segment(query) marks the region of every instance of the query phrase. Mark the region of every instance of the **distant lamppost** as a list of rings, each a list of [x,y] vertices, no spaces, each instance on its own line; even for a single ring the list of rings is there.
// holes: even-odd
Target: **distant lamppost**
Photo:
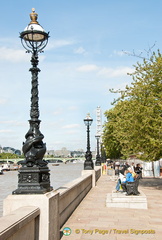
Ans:
[[[30,15],[31,21],[24,31],[20,33],[20,36],[23,47],[27,50],[27,52],[32,54],[31,61],[32,66],[29,71],[31,72],[32,77],[31,86],[32,84],[31,93],[31,106],[30,115],[31,119],[29,121],[30,127],[28,131],[25,136],[26,140],[23,144],[22,148],[25,158],[25,160],[21,162],[22,166],[19,171],[18,188],[12,194],[43,194],[52,190],[52,188],[50,185],[50,176],[49,169],[46,162],[43,158],[46,151],[46,144],[42,141],[44,137],[42,133],[40,132],[39,127],[41,121],[39,119],[39,109],[38,84],[38,74],[41,70],[37,67],[38,65],[38,53],[41,53],[48,43],[49,33],[46,33],[42,27],[37,21],[38,15],[35,11],[35,9],[32,9],[32,13]]]
[[[97,144],[97,152],[95,165],[97,166],[101,166],[101,158],[99,152],[99,143],[100,135],[96,135],[95,138],[96,136]]]
[[[105,145],[101,144],[101,161],[102,163],[106,163],[106,156]]]
[[[86,119],[85,117],[84,122],[87,127],[87,150],[85,156],[86,159],[84,163],[84,170],[92,170],[94,169],[94,165],[92,159],[92,154],[90,150],[90,127],[93,121],[93,120],[90,116],[90,114],[87,114]]]

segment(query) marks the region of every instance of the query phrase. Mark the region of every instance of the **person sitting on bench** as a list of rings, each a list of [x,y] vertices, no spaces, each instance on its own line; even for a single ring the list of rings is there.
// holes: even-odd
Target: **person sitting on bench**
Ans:
[[[127,192],[126,196],[127,195],[138,195],[141,193],[138,190],[139,180],[139,176],[137,175],[133,175],[135,174],[132,170],[131,168],[128,168],[126,176],[126,181],[123,185],[122,183],[121,185],[123,189],[123,191]]]
[[[126,179],[122,184],[121,182],[122,189],[123,187],[123,192],[127,192],[127,189],[126,185],[127,183],[131,183],[135,181],[133,176],[133,172],[130,166],[126,171]]]
[[[119,192],[120,190],[121,183],[125,182],[126,180],[126,178],[124,174],[125,174],[125,171],[126,169],[124,165],[123,164],[120,168],[119,173],[119,175],[116,186],[116,192]]]

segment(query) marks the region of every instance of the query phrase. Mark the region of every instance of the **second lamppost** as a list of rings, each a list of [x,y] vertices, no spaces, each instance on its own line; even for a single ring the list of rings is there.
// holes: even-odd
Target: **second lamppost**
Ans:
[[[101,166],[101,159],[99,151],[99,143],[100,135],[96,135],[95,138],[96,136],[97,144],[97,152],[95,165],[97,166]]]
[[[31,21],[24,31],[20,33],[20,36],[22,44],[27,51],[27,52],[32,54],[31,61],[32,66],[30,70],[32,76],[32,80],[31,82],[32,86],[31,91],[31,104],[29,126],[30,124],[29,130],[25,136],[26,140],[23,144],[23,148],[22,148],[25,158],[22,162],[22,166],[19,171],[18,189],[12,192],[15,194],[43,194],[52,190],[52,188],[50,185],[50,178],[49,169],[46,162],[43,158],[46,151],[46,144],[42,141],[44,137],[42,133],[40,132],[39,127],[41,121],[39,119],[39,106],[38,101],[39,103],[38,90],[38,74],[41,70],[37,67],[38,65],[38,54],[44,49],[47,44],[49,36],[49,33],[46,33],[42,27],[37,21],[38,14],[35,13],[35,9],[32,9],[32,13],[30,15]]]
[[[93,120],[90,116],[90,114],[87,114],[86,119],[85,117],[84,122],[87,127],[87,150],[85,156],[86,159],[84,163],[84,170],[92,170],[94,169],[94,165],[92,159],[92,154],[90,150],[90,127],[93,121]]]
[[[105,147],[101,142],[101,161],[102,163],[106,163],[106,154]]]

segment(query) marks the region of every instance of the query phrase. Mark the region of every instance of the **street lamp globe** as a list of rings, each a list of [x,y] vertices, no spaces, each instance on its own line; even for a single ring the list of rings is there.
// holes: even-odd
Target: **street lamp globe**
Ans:
[[[84,120],[85,125],[87,126],[91,126],[91,125],[93,121],[92,117],[91,119],[89,112]]]
[[[99,140],[100,139],[100,135],[96,134],[95,136],[96,140]]]
[[[29,52],[38,51],[36,52],[41,52],[46,46],[48,42],[49,35],[49,31],[47,34],[45,31],[42,26],[38,23],[37,18],[38,18],[38,14],[36,13],[34,8],[32,8],[32,12],[30,15],[31,21],[28,25],[24,30],[24,31],[20,33],[20,36],[22,44],[27,51]]]

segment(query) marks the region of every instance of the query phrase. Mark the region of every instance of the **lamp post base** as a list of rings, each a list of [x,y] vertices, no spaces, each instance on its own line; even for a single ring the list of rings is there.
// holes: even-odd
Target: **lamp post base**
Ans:
[[[84,170],[93,170],[94,168],[94,164],[92,160],[92,154],[90,150],[88,149],[85,155],[85,159],[86,159],[84,163]]]
[[[97,162],[96,160],[95,166],[101,166],[101,162]]]
[[[50,186],[50,176],[49,169],[47,166],[43,167],[36,166],[34,167],[25,167],[25,166],[20,168],[18,178],[19,178],[18,183],[18,187],[14,192],[13,190],[12,194],[43,194],[52,190],[54,189]]]
[[[97,156],[96,159],[95,166],[101,166],[101,161],[100,156]]]
[[[93,170],[94,169],[94,165],[92,161],[85,161],[84,164],[84,170]]]

